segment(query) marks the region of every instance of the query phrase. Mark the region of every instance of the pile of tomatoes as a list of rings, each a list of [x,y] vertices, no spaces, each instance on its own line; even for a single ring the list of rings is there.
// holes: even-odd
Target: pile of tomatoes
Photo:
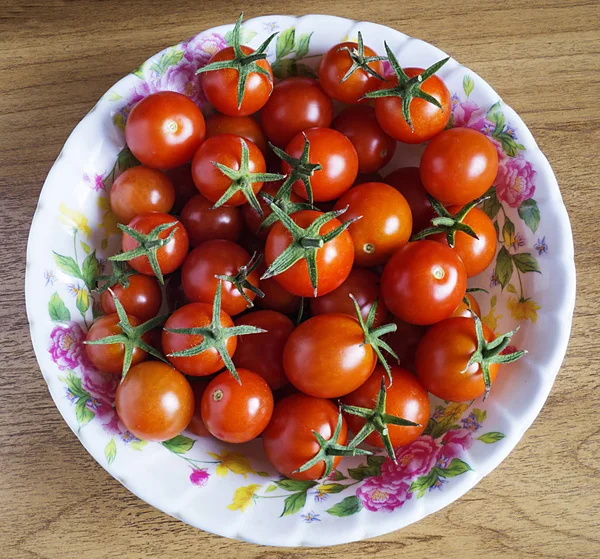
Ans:
[[[187,428],[198,436],[212,436],[230,443],[242,443],[261,436],[266,455],[279,472],[295,479],[317,479],[336,467],[342,456],[370,453],[358,444],[384,447],[393,460],[395,448],[412,442],[425,430],[430,414],[428,391],[445,400],[466,401],[487,394],[501,363],[517,360],[524,352],[506,353],[512,332],[498,337],[480,322],[478,301],[467,290],[467,279],[480,273],[494,260],[497,234],[489,218],[477,207],[495,179],[498,164],[495,146],[481,133],[468,129],[446,129],[452,108],[448,89],[435,73],[447,60],[427,68],[402,68],[386,44],[387,57],[378,56],[361,41],[339,43],[323,56],[316,79],[292,76],[275,84],[265,53],[269,40],[255,50],[239,44],[240,18],[233,34],[235,44],[216,53],[196,77],[215,112],[206,118],[192,100],[174,91],[151,94],[133,107],[126,124],[126,146],[139,164],[124,170],[113,183],[109,200],[122,232],[122,252],[112,256],[113,274],[99,279],[103,316],[95,321],[87,333],[86,352],[98,370],[123,376],[116,395],[116,412],[132,434],[148,441],[166,441]],[[419,168],[400,168],[382,177],[379,173],[403,143],[428,143]],[[384,76],[385,59],[389,60],[394,75]]]

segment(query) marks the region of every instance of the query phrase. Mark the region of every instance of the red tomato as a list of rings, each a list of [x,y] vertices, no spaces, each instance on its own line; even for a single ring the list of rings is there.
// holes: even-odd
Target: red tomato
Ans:
[[[231,443],[243,443],[258,437],[267,426],[272,416],[274,405],[272,392],[265,380],[259,375],[247,369],[237,369],[241,384],[237,382],[229,372],[225,371],[216,376],[210,383],[203,394],[201,406],[202,418],[209,432],[218,439]]]
[[[394,254],[385,266],[381,280],[381,287],[383,298],[388,308],[394,315],[407,322],[423,325],[432,324],[450,316],[465,295],[466,289],[466,273],[463,263],[455,252],[442,244],[431,241],[417,241],[410,243]]]
[[[420,178],[419,167],[406,167],[397,169],[388,175],[383,182],[392,186],[404,196],[410,207],[413,220],[413,232],[416,233],[426,228],[431,226],[430,221],[436,216],[427,197],[427,193],[422,184]]]
[[[299,311],[301,302],[301,297],[291,294],[279,284],[275,278],[261,279],[259,285],[260,290],[264,293],[264,297],[255,299],[256,305],[261,308],[279,312],[285,314],[294,314]],[[266,271],[266,267],[263,261],[258,269],[261,276]]]
[[[461,302],[452,314],[451,317],[461,317],[472,318],[472,315],[471,311],[477,315],[477,316],[481,317],[481,312],[480,305],[472,294],[468,293],[467,292],[466,297],[469,301],[470,311],[463,299]]]
[[[169,169],[183,165],[190,160],[205,138],[205,122],[200,110],[187,96],[171,91],[163,91],[148,95],[134,106],[127,120],[125,131],[126,143],[133,154],[143,165],[159,169]]]
[[[320,448],[313,431],[317,432],[326,440],[330,440],[334,434],[338,419],[338,408],[327,399],[315,398],[302,394],[295,394],[285,398],[276,405],[270,422],[262,435],[263,448],[269,461],[280,473],[289,478],[299,480],[321,479],[326,470],[325,462],[321,461],[305,471],[298,473],[293,473],[315,456]],[[338,444],[345,445],[347,441],[347,425],[344,419],[337,440]],[[337,468],[341,460],[341,456],[336,456],[333,461],[333,469]]]
[[[445,131],[440,134],[429,143],[421,159],[420,168],[420,176],[425,189],[435,198],[444,204],[463,205],[481,196],[493,185],[498,169],[498,157],[495,145],[481,132],[468,128],[454,128]]]
[[[399,358],[399,362],[402,367],[411,371],[415,371],[415,358],[416,350],[421,339],[427,330],[427,327],[412,324],[402,321],[396,317],[392,317],[392,322],[396,324],[397,330],[386,335],[382,339],[390,345]]]
[[[204,423],[201,416],[201,402],[203,394],[211,379],[197,378],[193,378],[190,382],[194,395],[195,404],[192,418],[188,426],[188,430],[199,437],[210,437],[211,435]]]
[[[166,174],[173,184],[175,189],[175,202],[172,209],[172,214],[179,215],[186,203],[199,193],[193,181],[191,170],[191,163],[189,163],[184,165],[167,171]]]
[[[206,139],[217,135],[228,134],[239,136],[254,143],[260,149],[263,154],[267,154],[267,141],[265,136],[257,121],[253,118],[246,116],[232,116],[216,113],[206,118]]]
[[[182,432],[189,424],[193,414],[194,404],[194,394],[189,383],[181,373],[168,365],[157,361],[148,361],[131,368],[127,375],[118,387],[116,393],[116,408],[119,418],[132,434],[145,441],[163,441],[171,439]]]
[[[333,118],[333,104],[331,100],[324,92],[316,80],[304,77],[291,77],[277,83],[269,100],[260,113],[261,126],[269,141],[280,147],[286,146],[299,132],[315,127],[329,127]]]
[[[393,156],[396,148],[396,141],[383,131],[376,118],[373,107],[364,105],[349,107],[340,112],[332,123],[331,127],[346,136],[352,143],[357,152],[359,164],[359,173],[374,173],[389,163]]]
[[[154,278],[149,276],[136,274],[128,277],[129,285],[127,289],[118,283],[110,287],[114,294],[119,300],[127,313],[139,318],[143,323],[158,315],[162,302],[162,293],[158,281]],[[101,297],[101,307],[102,311],[105,315],[116,313],[116,309],[112,294],[107,290],[102,292]]]

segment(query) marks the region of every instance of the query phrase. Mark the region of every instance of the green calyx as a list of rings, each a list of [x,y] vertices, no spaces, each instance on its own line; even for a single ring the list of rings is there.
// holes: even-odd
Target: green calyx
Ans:
[[[382,377],[380,390],[378,394],[376,404],[372,409],[349,405],[342,405],[341,408],[343,412],[361,417],[365,420],[365,424],[349,444],[350,448],[358,445],[374,431],[378,432],[389,457],[395,462],[397,461],[392,443],[389,436],[388,425],[408,426],[419,427],[420,424],[386,413],[386,407],[387,389],[385,383],[385,379]]]
[[[226,191],[213,206],[213,209],[220,207],[228,201],[236,192],[241,191],[253,209],[262,216],[263,213],[258,200],[252,188],[252,184],[259,182],[269,182],[283,179],[284,175],[273,173],[251,173],[249,169],[249,150],[246,141],[240,137],[241,149],[240,169],[236,170],[232,169],[218,162],[212,162],[225,176],[231,179],[232,183]]]
[[[290,215],[296,212],[304,210],[313,210],[315,209],[311,204],[294,202],[290,200],[291,191],[289,190],[282,192],[281,188],[275,197],[272,196],[265,192],[260,193],[261,196],[269,205],[274,204],[283,212],[287,215]],[[274,213],[272,213],[264,219],[259,228],[261,230],[268,228],[279,220],[278,216]]]
[[[118,228],[138,242],[139,246],[129,251],[109,257],[109,261],[118,262],[128,261],[136,257],[145,256],[147,257],[152,269],[160,284],[164,284],[164,278],[157,259],[157,254],[158,249],[168,244],[173,238],[177,229],[179,222],[176,220],[172,222],[159,225],[147,234],[141,233],[126,225],[118,224]],[[160,234],[168,229],[172,229],[166,238],[160,238]]]
[[[267,56],[266,49],[277,33],[273,34],[268,38],[252,53],[247,55],[243,53],[240,44],[240,36],[243,17],[243,11],[237,21],[232,34],[232,38],[234,53],[234,58],[231,60],[218,61],[211,63],[196,71],[196,74],[226,69],[232,69],[238,72],[237,96],[238,102],[238,110],[241,106],[245,92],[245,87],[248,76],[252,73],[256,73],[264,75],[272,82],[271,74],[257,63],[261,60],[266,60]]]
[[[367,93],[364,97],[368,98],[399,97],[402,101],[402,113],[403,117],[411,129],[414,131],[410,114],[410,104],[414,98],[420,98],[434,105],[443,111],[443,108],[436,98],[421,90],[421,88],[424,82],[432,76],[448,61],[450,56],[435,63],[419,75],[409,78],[400,65],[397,59],[389,47],[387,43],[384,43],[388,59],[396,75],[398,81],[398,85],[391,88],[372,91]]]
[[[378,79],[383,81],[385,79],[369,66],[369,63],[387,60],[387,57],[383,56],[378,56],[366,57],[364,53],[364,46],[361,32],[359,30],[357,48],[351,48],[346,46],[339,49],[340,51],[344,50],[347,51],[352,61],[352,65],[340,81],[340,84],[344,82],[356,71],[360,68],[365,72]]]
[[[248,276],[259,266],[262,259],[262,254],[258,254],[255,252],[248,263],[240,267],[237,274],[233,276],[223,275],[215,275],[216,278],[220,280],[232,283],[238,291],[247,302],[249,307],[253,307],[253,302],[245,292],[246,289],[252,292],[258,297],[263,298],[265,295],[259,288],[255,286],[248,280]]]
[[[112,275],[102,275],[97,277],[97,285],[95,290],[97,293],[101,293],[105,291],[109,288],[117,284],[118,284],[125,288],[129,288],[129,277],[133,275],[137,275],[137,272],[129,267],[124,262],[116,261],[112,262],[113,271]],[[105,282],[100,287],[98,284],[99,282]]]
[[[299,260],[304,259],[307,264],[310,281],[314,291],[314,296],[317,296],[318,275],[317,264],[317,251],[340,234],[359,218],[355,218],[344,223],[324,235],[319,233],[322,226],[346,212],[347,208],[325,213],[315,219],[307,228],[303,228],[296,224],[290,216],[286,214],[275,204],[271,202],[270,206],[273,212],[292,236],[292,240],[289,246],[275,259],[262,276],[261,279],[267,279],[282,273],[289,269]]]
[[[231,327],[223,327],[220,320],[221,308],[221,298],[222,282],[219,281],[215,295],[211,323],[205,327],[179,328],[169,329],[165,329],[165,331],[176,334],[192,335],[203,336],[202,342],[188,349],[168,354],[168,357],[189,357],[197,355],[209,349],[215,349],[219,354],[223,360],[225,366],[241,386],[241,381],[234,364],[230,357],[226,347],[227,339],[233,336],[261,333],[267,332],[266,330],[249,325],[242,325]]]
[[[121,303],[111,290],[115,306],[119,319],[118,325],[121,329],[122,333],[105,337],[97,340],[89,341],[85,341],[85,344],[92,345],[124,344],[124,355],[122,371],[122,379],[126,376],[131,366],[132,359],[134,348],[137,347],[158,359],[168,364],[168,362],[161,353],[142,339],[144,334],[164,323],[168,317],[166,314],[155,317],[144,323],[134,327],[130,323],[125,310]]]

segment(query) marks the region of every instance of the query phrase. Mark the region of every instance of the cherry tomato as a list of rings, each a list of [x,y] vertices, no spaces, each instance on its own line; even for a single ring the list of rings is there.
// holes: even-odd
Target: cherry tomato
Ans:
[[[243,226],[242,216],[239,208],[224,206],[213,209],[214,204],[205,198],[200,193],[186,203],[181,213],[180,219],[188,234],[191,246],[195,247],[206,241],[217,239],[223,239],[235,242],[241,237]]]
[[[413,98],[410,104],[410,114],[413,127],[412,131],[402,114],[402,99],[396,96],[379,98],[375,99],[375,110],[377,119],[384,131],[398,141],[413,144],[423,143],[429,140],[444,130],[451,115],[451,95],[444,83],[439,77],[433,75],[422,83],[421,90],[437,99],[442,107],[442,111],[433,104],[421,98]],[[397,86],[398,82],[396,76],[388,77],[379,87],[385,89]],[[424,72],[423,68],[403,68],[406,75],[411,78]]]
[[[352,268],[354,257],[354,251],[352,239],[347,230],[342,233],[317,250],[317,268],[318,274],[317,295],[323,295],[332,291],[341,285],[348,276]],[[303,258],[281,274],[274,276],[278,283],[292,294],[309,298],[314,296],[306,262]],[[273,227],[267,239],[265,247],[265,259],[268,266],[289,246],[292,240],[291,233],[278,221]],[[322,213],[310,210],[305,210],[292,214],[292,219],[303,228],[309,227]],[[320,227],[320,234],[324,235],[342,224],[335,218]]]
[[[419,167],[406,167],[397,169],[391,173],[382,181],[392,186],[404,196],[410,207],[413,220],[413,232],[416,233],[426,228],[431,226],[430,221],[436,216],[427,197],[427,193],[422,184],[420,178]]]
[[[305,144],[305,137],[310,143],[309,162],[314,164],[318,163],[322,166],[321,170],[314,171],[310,181],[315,201],[326,201],[335,199],[351,187],[358,173],[358,156],[350,140],[339,132],[326,128],[312,128],[295,136],[286,147],[286,152],[294,158],[300,158]],[[303,198],[308,199],[305,186],[302,181],[298,179],[293,186],[294,192]],[[288,174],[293,170],[288,163],[282,161],[282,170],[283,174]]]
[[[237,369],[241,384],[227,371],[222,372],[211,381],[205,391],[202,398],[201,409],[202,418],[209,432],[218,439],[231,443],[243,443],[258,437],[267,426],[272,416],[274,405],[272,392],[265,380],[259,375],[247,369]]]
[[[392,384],[387,388],[385,413],[420,424],[420,427],[399,426],[388,423],[388,433],[393,447],[405,446],[413,442],[422,434],[428,423],[430,411],[430,405],[428,393],[416,377],[409,371],[397,366],[391,366]],[[383,378],[388,386],[387,375],[383,366],[378,365],[366,382],[353,392],[343,397],[343,404],[371,409],[375,407]],[[358,416],[350,414],[344,414],[351,432],[358,433],[365,423],[364,419]],[[381,436],[375,431],[365,438],[366,443],[380,448],[384,447]]]
[[[269,461],[280,473],[289,478],[299,480],[309,480],[322,478],[326,470],[325,462],[321,461],[305,471],[298,473],[293,473],[315,456],[320,448],[313,432],[317,432],[326,440],[330,440],[334,434],[338,419],[338,409],[331,401],[302,394],[294,394],[283,399],[276,405],[270,422],[262,435],[263,448]],[[341,429],[336,442],[344,446],[347,442],[347,424],[343,418]],[[334,470],[339,464],[342,457],[336,456],[333,461]]]
[[[252,142],[260,149],[263,154],[267,154],[267,141],[265,136],[257,121],[253,118],[246,116],[232,116],[216,113],[206,118],[206,139],[217,135],[228,134],[239,136]]]
[[[251,72],[248,76],[244,89],[243,101],[238,109],[238,70],[229,68],[205,72],[201,76],[201,83],[204,94],[209,102],[220,112],[230,116],[246,116],[254,113],[261,109],[268,100],[273,88],[273,76],[270,64],[267,60],[259,60],[256,64],[268,72],[268,76],[257,72]],[[217,62],[233,60],[235,56],[233,47],[227,47],[212,55],[207,65]],[[244,55],[253,54],[255,49],[242,45],[241,49]]]
[[[127,313],[139,318],[143,323],[158,315],[162,302],[162,293],[160,287],[156,278],[139,274],[129,276],[129,286],[126,288],[118,283],[111,287],[114,294],[119,300]],[[102,311],[105,315],[116,313],[116,309],[112,294],[107,290],[102,292],[101,297],[101,307]]]
[[[423,325],[432,324],[450,316],[465,295],[466,289],[466,272],[463,263],[454,251],[440,243],[425,240],[410,243],[394,254],[385,266],[381,280],[382,296],[389,310],[397,317],[407,322]]]
[[[299,311],[301,302],[301,297],[291,294],[279,284],[275,278],[261,279],[259,285],[260,290],[264,293],[264,297],[255,299],[256,305],[260,308],[279,312],[283,314],[294,314]],[[266,271],[266,267],[263,261],[258,269],[261,276]]]
[[[292,77],[283,80],[276,84],[269,100],[260,113],[261,126],[269,141],[278,146],[284,147],[300,132],[315,127],[329,127],[333,118],[333,103],[316,80],[304,77]]]
[[[252,257],[240,246],[230,241],[224,240],[212,240],[202,244],[190,252],[185,261],[182,270],[182,283],[187,299],[192,302],[213,303],[219,280],[214,276],[218,275],[236,276],[242,266],[246,266]],[[228,314],[232,316],[239,314],[248,308],[249,304],[232,282],[223,281],[222,290],[222,309]],[[248,275],[247,281],[258,288],[259,282],[259,273],[255,270]],[[257,295],[249,289],[244,288],[244,293],[252,302]]]
[[[385,322],[387,315],[387,309],[380,297],[379,279],[377,275],[368,270],[360,268],[353,268],[346,280],[336,289],[325,295],[310,300],[310,310],[313,315],[340,313],[356,317],[354,305],[349,295],[352,294],[356,299],[360,309],[362,317],[366,320],[370,310],[375,300],[379,298],[373,326],[377,327]]]
[[[418,347],[416,355],[416,371],[419,378],[429,392],[445,400],[456,401],[469,401],[483,395],[485,388],[482,371],[479,364],[475,363],[467,368],[467,363],[477,348],[477,342],[474,319],[460,317],[447,319],[435,325],[425,334]],[[484,339],[488,342],[495,338],[493,331],[483,325]],[[490,364],[490,376],[492,383],[498,372],[499,364]]]
[[[166,364],[155,361],[148,361],[131,368],[125,378],[118,387],[116,393],[116,408],[119,418],[132,434],[145,441],[163,441],[171,439],[182,432],[189,425],[194,409],[194,394],[188,381],[180,372]]]
[[[191,170],[191,162],[184,165],[167,171],[166,174],[173,184],[175,189],[175,201],[171,212],[178,215],[189,200],[198,194],[198,191],[193,181]]]
[[[203,335],[180,334],[168,332],[167,329],[207,327],[211,323],[212,313],[212,305],[201,303],[192,303],[179,308],[173,312],[165,324],[162,334],[162,347],[172,365],[186,374],[193,376],[206,376],[221,370],[225,365],[217,350],[213,348],[208,349],[194,356],[182,357],[173,357],[168,354],[186,350],[203,342]],[[232,336],[226,339],[226,347],[229,357],[233,355],[237,346],[237,336]],[[223,328],[233,327],[233,322],[227,312],[221,311],[220,321]]]
[[[399,362],[402,367],[411,371],[415,371],[415,358],[416,350],[421,339],[427,330],[427,327],[412,324],[402,321],[396,317],[392,317],[392,322],[396,324],[397,330],[386,335],[382,339],[390,345],[399,358]]]
[[[374,109],[369,106],[353,106],[345,109],[337,115],[331,127],[346,136],[352,143],[357,152],[359,163],[359,173],[374,173],[389,163],[393,156],[396,148],[396,141],[383,131],[376,118]]]
[[[187,96],[171,91],[163,91],[149,95],[137,103],[131,111],[127,120],[125,131],[126,143],[133,154],[143,165],[159,169],[171,169],[187,163],[192,157],[205,138],[205,122],[200,110]]]
[[[466,304],[463,299],[452,314],[451,317],[461,317],[472,318],[471,311],[477,315],[477,316],[481,317],[481,312],[480,305],[472,294],[468,293],[467,292],[466,297],[469,301],[470,308]]]
[[[354,246],[355,263],[360,266],[374,266],[386,262],[393,253],[409,241],[412,229],[412,218],[410,208],[404,196],[392,187],[386,184],[373,182],[355,186],[339,198],[334,208],[338,210],[348,206],[348,210],[339,218],[342,222],[361,216],[359,220],[350,225],[349,230]]]
[[[190,382],[194,395],[194,399],[195,403],[192,418],[188,426],[188,430],[199,437],[210,437],[211,435],[204,423],[201,416],[201,403],[203,394],[211,379],[197,378],[193,378]]]
[[[251,325],[267,330],[263,333],[240,337],[233,361],[237,368],[250,369],[263,377],[272,390],[276,390],[289,382],[285,374],[283,366],[283,351],[286,341],[295,327],[293,322],[286,316],[278,312],[263,310],[248,313],[236,320],[235,325]]]
[[[435,198],[444,204],[463,205],[483,195],[491,186],[496,177],[498,169],[498,156],[494,144],[481,132],[468,128],[452,128],[441,133],[429,143],[421,159],[420,168],[420,176],[425,189]]]

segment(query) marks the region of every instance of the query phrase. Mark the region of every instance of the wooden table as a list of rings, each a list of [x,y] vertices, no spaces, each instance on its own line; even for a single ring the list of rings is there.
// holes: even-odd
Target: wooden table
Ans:
[[[578,278],[578,297],[569,351],[553,390],[538,419],[506,461],[464,497],[442,511],[397,533],[332,549],[285,551],[226,540],[184,525],[140,501],[112,478],[84,451],[55,408],[36,363],[30,343],[23,297],[24,256],[29,226],[43,180],[73,127],[113,83],[156,51],[211,26],[235,20],[241,7],[214,0],[163,2],[0,0],[0,167],[2,283],[0,345],[0,556],[8,558],[195,558],[364,557],[376,553],[379,559],[398,557],[600,557],[600,432],[598,420],[600,332],[600,251],[598,247],[600,117],[599,3],[594,0],[497,2],[430,0],[329,1],[305,0],[289,10],[305,13],[326,11],[351,18],[381,22],[435,44],[483,76],[524,119],[554,167],[574,229]],[[272,0],[246,2],[246,17],[287,9]]]

